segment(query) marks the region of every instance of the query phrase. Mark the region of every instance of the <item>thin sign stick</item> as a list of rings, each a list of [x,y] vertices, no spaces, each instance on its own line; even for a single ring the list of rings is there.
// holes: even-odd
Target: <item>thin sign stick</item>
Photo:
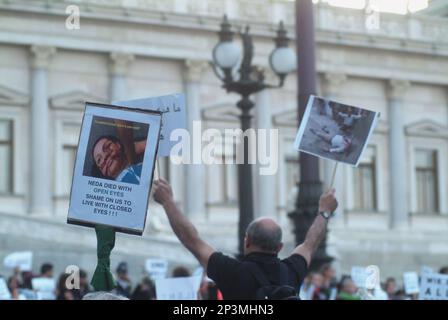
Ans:
[[[156,163],[157,179],[160,179],[161,178],[160,173],[160,169],[159,158],[158,160],[157,158]]]
[[[333,188],[335,177],[338,165],[338,162],[336,162],[334,168],[331,181],[330,185],[330,189]]]

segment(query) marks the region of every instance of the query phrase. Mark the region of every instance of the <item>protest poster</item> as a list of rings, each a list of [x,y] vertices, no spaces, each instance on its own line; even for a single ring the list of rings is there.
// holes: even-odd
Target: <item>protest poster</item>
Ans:
[[[351,277],[353,281],[358,288],[365,288],[368,275],[365,267],[357,266],[353,266],[351,269]]]
[[[103,225],[115,227],[117,231],[139,235],[143,233],[145,225],[150,190],[152,185],[155,161],[159,139],[161,120],[161,112],[121,108],[113,106],[87,102],[81,129],[76,157],[67,222],[73,224],[88,226]]]
[[[166,157],[170,156],[171,149],[178,141],[171,141],[170,136],[172,131],[179,128],[186,129],[186,120],[185,99],[184,94],[177,93],[177,94],[168,95],[156,97],[138,99],[123,101],[113,101],[111,104],[128,108],[136,108],[148,110],[158,111],[162,113],[162,123],[158,153],[158,157]]]
[[[298,131],[294,144],[294,148],[300,151],[316,156],[327,159],[345,163],[354,166],[358,165],[362,154],[375,127],[380,114],[376,112],[361,108],[340,103],[311,95],[308,101],[307,106]]]
[[[417,272],[405,272],[403,275],[403,281],[405,292],[406,294],[410,295],[419,293],[419,280]]]
[[[202,278],[202,276],[193,276],[191,277],[184,277],[174,278],[158,279],[155,281],[156,285],[156,294],[157,300],[197,300],[198,296],[198,293]]]
[[[19,252],[14,252],[8,255],[4,258],[4,265],[5,267],[10,269],[19,268],[19,270],[23,272],[27,272],[32,270],[32,265],[33,253],[30,251],[21,251]]]
[[[331,288],[330,293],[329,300],[336,300],[338,291],[337,292],[337,288]]]
[[[166,277],[166,275],[168,268],[168,263],[166,260],[162,259],[147,259],[145,263],[145,269],[153,280],[162,279]]]
[[[419,300],[448,300],[448,275],[433,273],[425,273],[421,275],[421,279],[419,291]]]
[[[55,300],[56,298],[55,293],[56,287],[56,283],[54,279],[50,278],[44,278],[40,277],[42,278],[33,278],[32,281],[32,287],[34,291],[36,291],[37,300]]]
[[[9,300],[11,299],[11,295],[9,290],[7,286],[7,284],[4,278],[0,277],[0,300]]]

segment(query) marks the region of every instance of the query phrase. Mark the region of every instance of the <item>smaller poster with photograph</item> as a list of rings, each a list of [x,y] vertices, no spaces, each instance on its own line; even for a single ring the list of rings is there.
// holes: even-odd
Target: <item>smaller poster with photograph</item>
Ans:
[[[311,95],[309,100],[295,140],[294,146],[297,150],[323,158],[345,163],[354,166],[358,166],[361,156],[367,145],[370,137],[376,126],[380,113],[358,107],[344,104]]]
[[[68,223],[88,226],[103,225],[111,226],[122,232],[141,235],[144,229],[148,204],[159,140],[161,125],[161,112],[133,109],[134,110],[114,106],[91,103],[87,102],[80,134],[71,191],[69,211],[67,219]]]

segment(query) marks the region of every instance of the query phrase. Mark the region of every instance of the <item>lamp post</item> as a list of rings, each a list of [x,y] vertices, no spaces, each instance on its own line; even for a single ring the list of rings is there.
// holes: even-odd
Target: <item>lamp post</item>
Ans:
[[[301,63],[298,69],[298,107],[299,123],[303,117],[309,96],[316,93],[315,43],[314,34],[313,5],[311,0],[296,0],[296,23],[297,45],[297,54],[300,58]],[[319,197],[322,191],[322,184],[319,177],[319,168],[318,158],[304,153],[300,153],[300,181],[298,184],[298,196],[295,205],[295,210],[289,213],[289,217],[293,220],[295,228],[296,243],[300,244],[304,242],[308,230],[315,218],[318,208]],[[334,259],[326,254],[326,235],[325,235],[314,255],[310,266],[310,270],[316,270],[324,263],[330,262]]]
[[[220,42],[213,48],[213,55],[214,69],[217,76],[223,83],[222,87],[228,92],[233,92],[242,96],[236,106],[241,110],[240,118],[242,131],[244,132],[251,127],[252,116],[250,112],[254,105],[249,96],[264,89],[282,87],[287,74],[294,70],[296,66],[295,52],[287,46],[289,41],[282,21],[280,23],[275,40],[276,45],[269,58],[270,66],[279,78],[279,83],[275,85],[265,83],[264,71],[252,65],[253,53],[253,41],[247,25],[242,35],[243,53],[239,46],[233,42],[234,33],[225,14],[218,34]],[[239,224],[238,228],[239,250],[241,256],[244,251],[244,238],[247,227],[254,218],[253,208],[252,165],[248,163],[249,142],[243,140],[243,163],[238,165],[239,211]]]

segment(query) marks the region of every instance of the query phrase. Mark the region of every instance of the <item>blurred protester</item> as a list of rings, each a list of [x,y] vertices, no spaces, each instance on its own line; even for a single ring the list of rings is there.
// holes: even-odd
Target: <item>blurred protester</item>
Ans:
[[[130,300],[127,298],[110,292],[106,292],[100,291],[98,292],[94,292],[90,293],[83,297],[83,300]]]
[[[75,298],[72,290],[67,288],[67,280],[70,275],[66,273],[62,273],[59,278],[56,290],[56,300],[75,300]]]
[[[154,199],[163,206],[174,232],[181,242],[198,260],[210,278],[214,280],[223,294],[224,299],[261,299],[267,297],[271,299],[288,299],[297,296],[297,289],[301,284],[307,273],[311,258],[325,234],[328,221],[337,207],[337,201],[334,195],[335,190],[333,189],[323,194],[319,202],[319,213],[307,233],[304,243],[296,247],[290,256],[283,260],[278,259],[278,254],[283,247],[281,227],[273,220],[268,218],[260,218],[250,223],[247,229],[244,241],[244,257],[239,260],[229,257],[214,249],[200,237],[195,227],[180,210],[175,203],[171,186],[163,178],[154,182]]]
[[[397,286],[396,279],[392,277],[390,277],[386,279],[386,280],[384,288],[389,300],[401,300],[401,296],[398,294],[397,290]]]
[[[213,280],[205,276],[204,275],[199,291],[200,296],[202,300],[223,300],[222,294],[218,288]]]
[[[128,266],[126,262],[120,262],[116,270],[117,282],[117,286],[114,290],[116,294],[129,298],[131,295],[132,284],[128,276]]]
[[[156,298],[155,284],[154,283],[149,277],[144,277],[140,283],[137,286],[132,294],[131,299],[134,300],[155,300]]]
[[[326,297],[327,300],[336,298],[337,287],[336,272],[335,270],[330,263],[326,263],[321,267],[320,272],[323,278],[322,290],[321,291]]]
[[[79,289],[74,288],[73,293],[75,301],[76,300],[81,300],[84,296],[92,291],[90,286],[89,284],[89,280],[86,271],[85,271],[81,269],[79,272]]]
[[[41,272],[40,277],[45,278],[53,278],[53,268],[54,270],[53,264],[49,263],[43,263],[41,267]]]
[[[179,267],[174,268],[172,272],[172,276],[173,278],[184,277],[190,277],[191,275],[190,271],[186,267],[182,266],[177,266]]]
[[[339,287],[339,292],[337,296],[337,300],[361,300],[361,298],[357,293],[357,288],[350,276],[343,276],[340,282]]]
[[[22,281],[22,288],[31,290],[32,288],[32,278],[36,277],[38,275],[33,275],[33,273],[29,271],[25,271],[21,273]]]
[[[23,286],[23,285],[20,279],[20,268],[16,266],[13,270],[13,274],[8,280],[7,285],[12,297],[12,299],[19,299],[19,291]]]
[[[393,300],[418,300],[418,293],[414,294],[406,294],[404,289],[398,289],[396,293],[396,299]]]
[[[439,270],[440,275],[441,274],[448,274],[448,266],[445,266],[443,267]]]
[[[327,300],[328,298],[325,293],[322,289],[323,289],[324,278],[323,278],[322,274],[318,273],[313,273],[311,280],[312,287],[311,300]]]
[[[17,275],[15,274],[9,278],[8,281],[7,285],[11,295],[11,299],[14,300],[18,300],[23,299],[22,295],[20,293],[20,287],[21,287],[19,279]]]
[[[22,287],[22,282],[20,280],[21,274],[20,270],[20,267],[16,267],[13,269],[13,273],[12,277],[15,277],[19,283],[19,287]]]

